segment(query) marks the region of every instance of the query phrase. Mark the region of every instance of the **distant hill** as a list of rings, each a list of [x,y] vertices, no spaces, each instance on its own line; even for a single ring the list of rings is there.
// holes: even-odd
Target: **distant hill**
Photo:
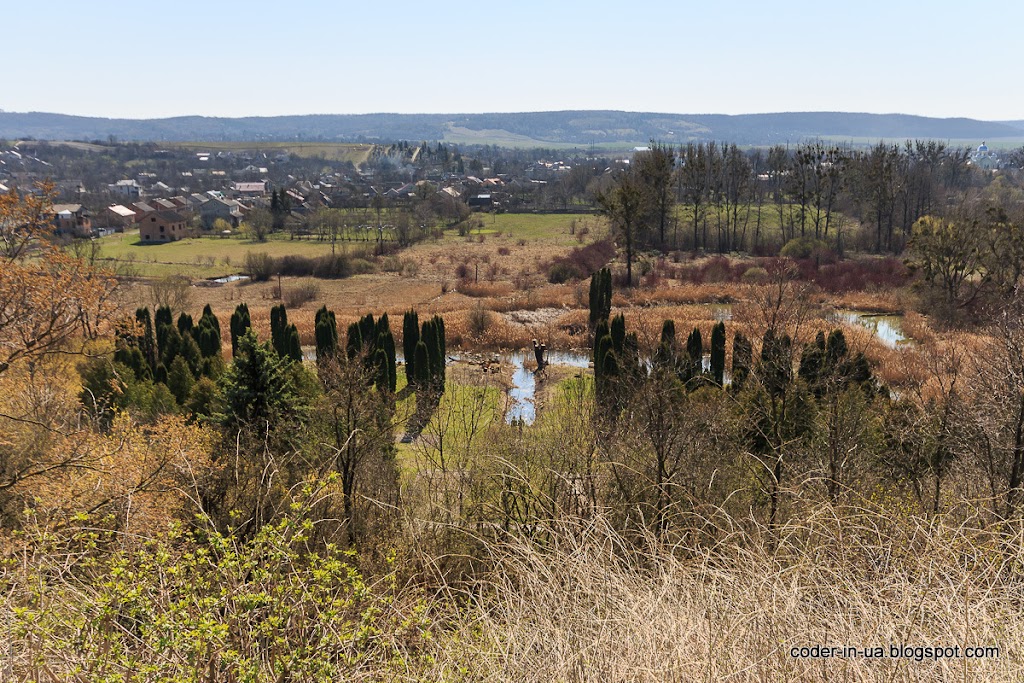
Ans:
[[[112,137],[126,141],[313,141],[434,140],[522,147],[579,146],[625,147],[644,144],[653,139],[666,142],[717,140],[749,145],[763,145],[817,138],[860,140],[933,138],[947,140],[1024,141],[1024,121],[991,122],[962,118],[932,118],[908,115],[828,112],[734,115],[700,115],[604,111],[561,111],[553,112],[474,114],[400,114],[320,115],[226,118],[193,116],[142,120],[94,118],[47,113],[0,113],[0,139],[32,138],[58,140],[106,140]]]

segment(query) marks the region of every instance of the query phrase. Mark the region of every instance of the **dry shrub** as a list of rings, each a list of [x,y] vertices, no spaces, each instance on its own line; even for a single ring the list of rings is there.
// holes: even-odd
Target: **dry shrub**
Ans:
[[[289,288],[285,292],[283,298],[285,305],[289,308],[298,308],[307,303],[318,299],[320,295],[320,289],[317,284],[309,282],[305,282]]]
[[[476,298],[485,297],[494,297],[507,295],[512,290],[507,283],[503,283],[485,282],[479,283],[468,280],[463,280],[458,285],[458,291],[464,295]]]
[[[582,279],[588,277],[593,273],[606,265],[615,255],[615,245],[611,240],[603,239],[581,248],[575,248],[568,254],[554,259],[547,267],[548,281],[557,284],[563,283],[571,279]]]
[[[491,325],[493,314],[479,304],[469,312],[468,319],[468,325],[470,334],[474,337],[478,338],[483,336]]]

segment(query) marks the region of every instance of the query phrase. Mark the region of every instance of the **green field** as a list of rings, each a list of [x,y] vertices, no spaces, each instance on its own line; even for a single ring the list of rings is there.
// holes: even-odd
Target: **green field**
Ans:
[[[314,257],[332,253],[330,243],[311,240],[293,240],[283,234],[271,235],[267,241],[262,243],[239,237],[199,237],[161,244],[140,244],[137,230],[98,239],[100,257],[112,264],[126,265],[140,276],[151,277],[179,274],[195,278],[210,278],[241,273],[247,253],[263,252],[275,257],[294,255]],[[338,242],[337,249],[342,252],[351,243]]]
[[[100,238],[94,242],[99,248],[99,258],[119,272],[144,277],[160,277],[179,274],[194,278],[212,278],[241,273],[248,253],[265,253],[276,258],[288,255],[316,257],[332,253],[331,243],[310,238],[292,239],[289,233],[273,233],[262,244],[239,234],[226,237],[212,236],[195,237],[167,243],[141,244],[137,230]],[[493,214],[477,213],[469,219],[475,222],[469,234],[499,244],[523,241],[550,246],[575,246],[580,244],[578,235],[587,230],[582,243],[586,244],[606,234],[606,222],[602,217],[593,215],[539,214]],[[426,247],[460,243],[468,237],[459,235],[456,228],[448,228],[439,243],[429,239],[420,243]],[[370,242],[339,239],[334,247],[338,253],[367,246]],[[351,224],[374,223],[376,218],[368,210],[353,209]],[[394,220],[385,212],[381,222],[390,223]]]
[[[200,151],[214,151],[286,153],[299,157],[320,158],[333,161],[350,162],[357,166],[367,160],[375,145],[368,144],[308,142],[167,142],[162,144],[167,147]]]

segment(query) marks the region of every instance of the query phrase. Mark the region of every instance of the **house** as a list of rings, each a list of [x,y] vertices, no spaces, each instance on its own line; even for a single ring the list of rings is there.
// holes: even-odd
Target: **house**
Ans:
[[[171,211],[158,211],[143,217],[140,221],[140,237],[142,243],[155,243],[175,241],[187,237],[187,219],[178,213]]]
[[[64,235],[73,235],[79,237],[91,236],[92,232],[91,215],[81,204],[54,204],[51,209],[57,234]]]
[[[137,181],[133,179],[122,179],[113,184],[108,184],[108,191],[112,194],[120,195],[130,200],[139,198],[141,193],[141,187]]]
[[[237,227],[243,215],[241,205],[237,202],[233,200],[226,200],[212,196],[208,201],[201,205],[199,210],[204,228],[211,229],[216,219],[223,219],[230,223],[233,227]]]
[[[173,202],[167,199],[158,198],[149,201],[148,203],[158,211],[176,211],[179,207]]]
[[[233,183],[232,190],[237,195],[257,197],[266,194],[266,183],[262,181],[256,182],[237,182]]]
[[[136,202],[131,204],[130,209],[133,210],[138,218],[156,211],[154,207],[147,203],[141,202]]]
[[[101,219],[105,225],[114,227],[120,231],[122,231],[127,228],[135,222],[136,216],[135,212],[125,206],[119,205],[112,205],[105,208],[101,215]]]

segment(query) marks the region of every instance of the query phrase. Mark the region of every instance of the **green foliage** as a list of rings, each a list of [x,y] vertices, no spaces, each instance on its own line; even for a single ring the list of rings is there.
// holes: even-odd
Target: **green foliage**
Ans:
[[[157,362],[157,349],[152,321],[148,307],[138,308],[135,315],[137,324],[142,328],[138,337],[136,343],[140,351],[150,368],[151,373],[155,370]]]
[[[185,360],[182,356],[178,356],[172,363],[168,372],[167,387],[172,394],[179,405],[185,405],[192,391],[195,381],[195,379]]]
[[[288,357],[288,327],[287,312],[284,303],[271,308],[270,312],[271,340],[273,348],[281,358]]]
[[[178,331],[181,336],[189,335],[193,335],[194,326],[192,317],[189,314],[182,312],[177,321],[177,327]]]
[[[230,320],[230,328],[232,348],[232,356],[238,355],[238,341],[251,327],[251,322],[248,308],[245,303],[240,303],[236,308]]]
[[[791,338],[787,335],[778,336],[770,329],[765,332],[762,342],[760,361],[760,372],[765,389],[774,398],[780,397],[788,388],[792,379]]]
[[[810,258],[816,254],[825,253],[828,251],[828,244],[823,240],[810,236],[796,237],[790,240],[784,245],[780,251],[780,256],[790,258],[801,260]]]
[[[733,348],[732,369],[731,373],[732,379],[732,389],[735,391],[741,391],[745,385],[748,377],[753,366],[753,348],[751,342],[741,333],[737,332],[734,336]]]
[[[595,327],[599,321],[608,319],[610,315],[612,294],[612,280],[610,268],[602,268],[591,276],[589,295],[589,319],[591,327]]]
[[[160,681],[169,683],[200,680],[261,681],[342,681],[373,673],[375,678],[397,680],[429,667],[431,660],[423,647],[432,639],[423,601],[406,593],[390,554],[380,574],[371,581],[359,571],[354,554],[333,544],[310,543],[316,533],[311,498],[322,491],[309,488],[303,500],[294,502],[287,517],[263,527],[247,542],[219,532],[205,519],[191,532],[177,527],[144,542],[128,543],[105,529],[103,520],[79,515],[70,526],[54,534],[37,530],[31,519],[28,541],[40,561],[4,581],[5,589],[18,595],[8,627],[21,643],[33,643],[34,658],[73,678],[92,681]],[[67,562],[61,575],[47,570],[42,553],[59,548],[67,549]]]
[[[417,311],[411,310],[405,313],[403,317],[403,353],[405,360],[405,371],[408,385],[414,386],[416,377],[415,350],[420,338],[420,329]]]
[[[363,351],[363,343],[361,330],[358,322],[352,322],[347,329],[346,346],[346,353],[348,360],[352,361]]]
[[[218,383],[224,396],[227,412],[223,417],[223,423],[230,428],[251,428],[261,431],[265,429],[273,430],[297,415],[304,407],[291,377],[286,370],[291,361],[279,357],[267,343],[260,344],[253,330],[247,330],[238,341],[238,354]]]
[[[726,332],[724,322],[720,321],[712,328],[710,355],[710,368],[712,380],[718,386],[724,386],[724,376],[726,353]]]
[[[318,363],[334,357],[338,347],[338,336],[336,320],[334,312],[327,309],[326,304],[315,314],[315,340]]]

